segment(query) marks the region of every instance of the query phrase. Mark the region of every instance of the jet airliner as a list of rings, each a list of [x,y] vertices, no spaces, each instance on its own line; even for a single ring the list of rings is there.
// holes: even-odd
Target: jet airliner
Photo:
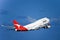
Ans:
[[[40,19],[30,24],[23,26],[19,24],[16,20],[13,20],[13,24],[14,24],[15,31],[26,31],[33,30],[37,30],[41,28],[50,28],[51,27],[50,24],[50,18],[49,20],[46,16],[45,18]]]
[[[18,31],[26,31],[33,30],[37,30],[41,28],[47,28],[47,29],[51,27],[50,24],[50,19],[46,17],[41,19],[40,19],[32,23],[28,24],[24,26],[20,25],[16,20],[13,20],[14,27],[12,27],[13,30]],[[3,25],[2,24],[2,26],[3,26]]]

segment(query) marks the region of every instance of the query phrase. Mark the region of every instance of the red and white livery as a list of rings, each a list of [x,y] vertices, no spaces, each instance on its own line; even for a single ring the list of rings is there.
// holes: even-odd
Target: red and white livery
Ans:
[[[14,24],[15,31],[25,31],[32,30],[36,30],[40,28],[50,28],[51,27],[49,23],[50,23],[50,18],[49,20],[46,16],[45,18],[40,19],[30,24],[23,26],[19,24],[16,20],[13,20],[13,24]]]

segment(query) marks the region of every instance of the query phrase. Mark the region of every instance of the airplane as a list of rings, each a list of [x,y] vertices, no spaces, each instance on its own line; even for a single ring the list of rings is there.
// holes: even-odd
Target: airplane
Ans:
[[[20,25],[16,20],[13,20],[14,27],[12,28],[16,31],[26,31],[37,30],[41,28],[47,28],[47,29],[51,27],[50,24],[50,19],[46,17],[41,19],[40,19],[34,22],[24,26]],[[3,25],[2,24],[2,26],[3,26]]]

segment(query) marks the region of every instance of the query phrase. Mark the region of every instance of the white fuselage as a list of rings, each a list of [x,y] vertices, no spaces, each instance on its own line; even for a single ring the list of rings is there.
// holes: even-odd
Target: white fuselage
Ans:
[[[29,30],[35,30],[43,27],[51,21],[47,18],[43,18],[41,19],[40,19],[30,24],[23,26]],[[49,25],[48,27],[50,27]]]

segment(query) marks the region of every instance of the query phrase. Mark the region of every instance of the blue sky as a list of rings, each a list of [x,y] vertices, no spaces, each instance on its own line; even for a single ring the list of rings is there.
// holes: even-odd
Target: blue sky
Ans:
[[[27,25],[25,24],[32,23],[28,21],[27,18],[28,16],[34,18],[32,19],[37,19],[35,20],[45,17],[47,17],[51,19],[51,23],[50,21],[51,25],[51,28],[49,29],[42,29],[33,31],[21,32],[17,32],[9,30],[8,30],[5,28],[0,27],[0,40],[60,40],[60,26],[59,28],[60,24],[60,0],[0,0],[0,26],[1,24],[8,25],[13,26],[12,20],[13,21],[15,19],[22,25]],[[9,26],[7,26],[7,27],[8,27]]]

